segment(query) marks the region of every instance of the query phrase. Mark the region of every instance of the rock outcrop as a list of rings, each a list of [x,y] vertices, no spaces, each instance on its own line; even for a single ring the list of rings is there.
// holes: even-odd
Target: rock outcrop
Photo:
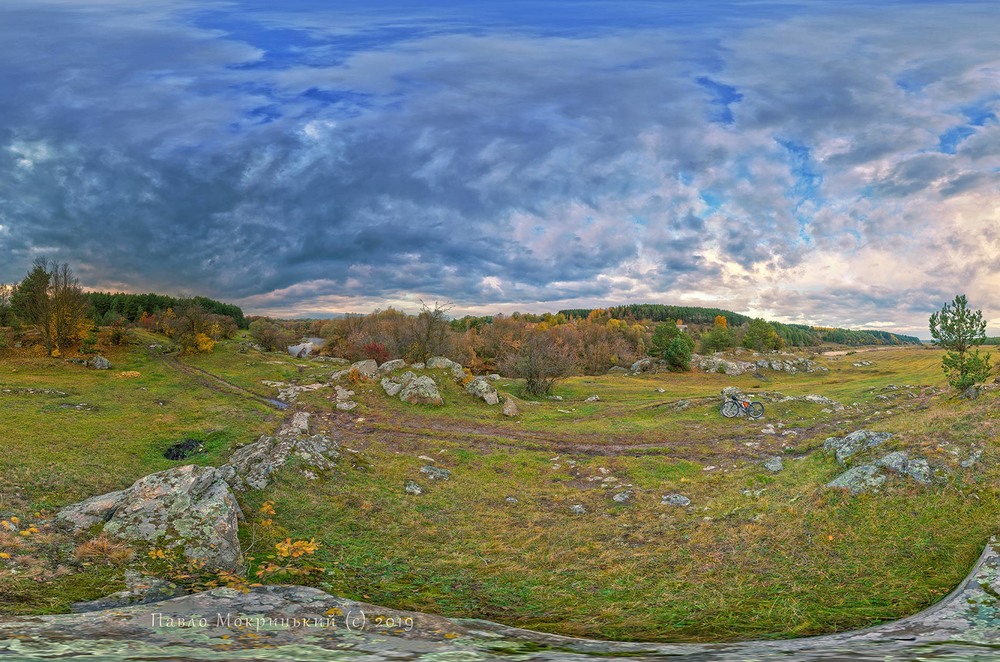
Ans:
[[[76,528],[84,528],[103,523],[103,531],[110,536],[127,541],[144,542],[168,549],[181,548],[186,559],[204,561],[208,567],[233,571],[241,569],[242,560],[237,531],[240,509],[225,478],[226,472],[216,468],[187,465],[149,475],[140,479],[127,489],[98,496],[64,508],[57,513],[57,518]]]
[[[834,450],[838,464],[845,466],[848,459],[855,454],[880,445],[893,436],[891,433],[866,430],[858,430],[841,438],[833,437],[827,438],[824,443],[824,450]]]
[[[425,375],[417,376],[404,385],[399,395],[400,400],[413,404],[425,404],[442,405],[444,401],[433,379]]]
[[[320,474],[334,469],[340,454],[339,443],[324,435],[309,435],[309,413],[297,412],[290,421],[279,429],[274,436],[263,435],[256,441],[235,451],[230,458],[229,463],[220,469],[235,490],[262,489],[267,486],[271,475],[294,457],[299,464],[300,469],[306,477],[315,478]]]

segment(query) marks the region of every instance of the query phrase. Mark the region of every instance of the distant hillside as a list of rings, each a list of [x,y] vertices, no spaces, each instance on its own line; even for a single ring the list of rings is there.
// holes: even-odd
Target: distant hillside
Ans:
[[[854,330],[769,322],[789,346],[812,346],[828,343],[841,344],[851,346],[921,344],[917,337],[876,330]],[[751,317],[723,309],[655,304],[629,304],[606,308],[612,318],[621,319],[649,320],[656,322],[682,320],[688,324],[711,325],[717,316],[723,316],[732,328],[751,322]],[[567,309],[558,312],[568,317],[585,317],[594,309]]]
[[[177,310],[188,305],[197,305],[211,313],[228,316],[232,318],[240,328],[246,328],[247,324],[242,309],[238,306],[217,301],[206,297],[180,298],[152,293],[140,294],[90,292],[85,294],[93,308],[95,319],[102,320],[109,315],[119,315],[130,322],[137,322],[144,312],[150,315],[162,312],[169,308]]]

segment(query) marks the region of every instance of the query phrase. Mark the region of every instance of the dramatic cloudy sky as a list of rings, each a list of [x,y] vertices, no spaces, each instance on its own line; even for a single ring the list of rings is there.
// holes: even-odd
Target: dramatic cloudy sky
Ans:
[[[337,0],[2,0],[0,15],[0,281],[19,280],[37,256],[68,262],[90,288],[201,294],[239,303],[248,311],[290,316],[397,307],[415,311],[420,300],[453,302],[456,312],[534,311],[627,302],[710,305],[784,321],[908,331],[925,337],[928,314],[962,291],[1000,333],[1000,2],[667,0]]]

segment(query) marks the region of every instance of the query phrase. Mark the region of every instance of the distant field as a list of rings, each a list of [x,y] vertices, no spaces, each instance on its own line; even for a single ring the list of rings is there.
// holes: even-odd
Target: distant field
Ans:
[[[859,627],[913,613],[944,595],[965,575],[1000,520],[996,390],[971,403],[940,394],[945,385],[937,350],[904,348],[818,359],[830,372],[791,375],[768,371],[766,379],[697,373],[570,378],[556,387],[556,399],[530,403],[515,380],[500,380],[497,388],[516,397],[523,415],[513,420],[468,395],[441,372],[435,372],[446,406],[411,406],[386,397],[376,381],[353,386],[359,406],[349,413],[334,410],[331,388],[303,394],[295,405],[313,412],[314,427],[338,438],[345,453],[337,474],[315,482],[287,470],[265,491],[244,497],[244,543],[260,549],[286,537],[321,541],[315,560],[325,572],[305,580],[331,592],[389,607],[492,620],[559,633],[617,639],[696,640],[794,636]],[[144,474],[179,464],[161,458],[165,446],[188,435],[206,440],[208,450],[197,462],[219,465],[234,447],[277,425],[278,413],[247,396],[275,397],[262,380],[308,383],[324,380],[336,368],[279,354],[240,353],[234,341],[176,367],[138,346],[114,358],[115,370],[103,374],[48,359],[0,360],[0,386],[59,389],[72,395],[0,394],[13,413],[0,424],[11,451],[0,458],[0,467],[11,479],[0,513],[55,506],[127,484]],[[887,447],[922,454],[941,470],[941,480],[928,487],[898,479],[877,495],[854,496],[822,486],[841,471],[833,458],[820,451],[825,438],[863,428],[895,432]],[[731,384],[760,395],[767,412],[759,422],[720,417],[718,393]],[[73,594],[96,592],[117,581],[114,570],[80,567]],[[68,579],[48,579],[49,606],[33,603],[36,611],[64,606]],[[846,405],[842,412],[810,402],[779,399],[819,394]],[[429,463],[452,471],[449,481],[430,481],[418,470]],[[16,592],[0,590],[0,609],[19,610]],[[776,454],[784,459],[784,471],[769,474],[760,463]],[[266,499],[274,502],[273,526],[265,528],[259,509]],[[977,447],[984,452],[979,464],[965,470],[958,463]],[[670,493],[690,498],[688,508],[660,503]],[[245,392],[209,387],[208,373]],[[99,405],[93,412],[58,407],[77,402]],[[409,479],[426,488],[418,497],[403,491]],[[116,378],[119,369],[140,371],[140,378]],[[627,504],[611,497],[631,489]],[[873,365],[853,367],[862,357]]]

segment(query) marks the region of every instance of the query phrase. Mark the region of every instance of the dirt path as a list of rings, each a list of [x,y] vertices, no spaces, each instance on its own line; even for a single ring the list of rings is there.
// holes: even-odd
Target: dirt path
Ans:
[[[215,374],[205,370],[185,364],[175,356],[160,355],[166,365],[193,378],[207,388],[216,392],[231,395],[235,395],[252,400],[276,410],[283,411],[289,408],[287,404],[261,395],[234,384]]]

